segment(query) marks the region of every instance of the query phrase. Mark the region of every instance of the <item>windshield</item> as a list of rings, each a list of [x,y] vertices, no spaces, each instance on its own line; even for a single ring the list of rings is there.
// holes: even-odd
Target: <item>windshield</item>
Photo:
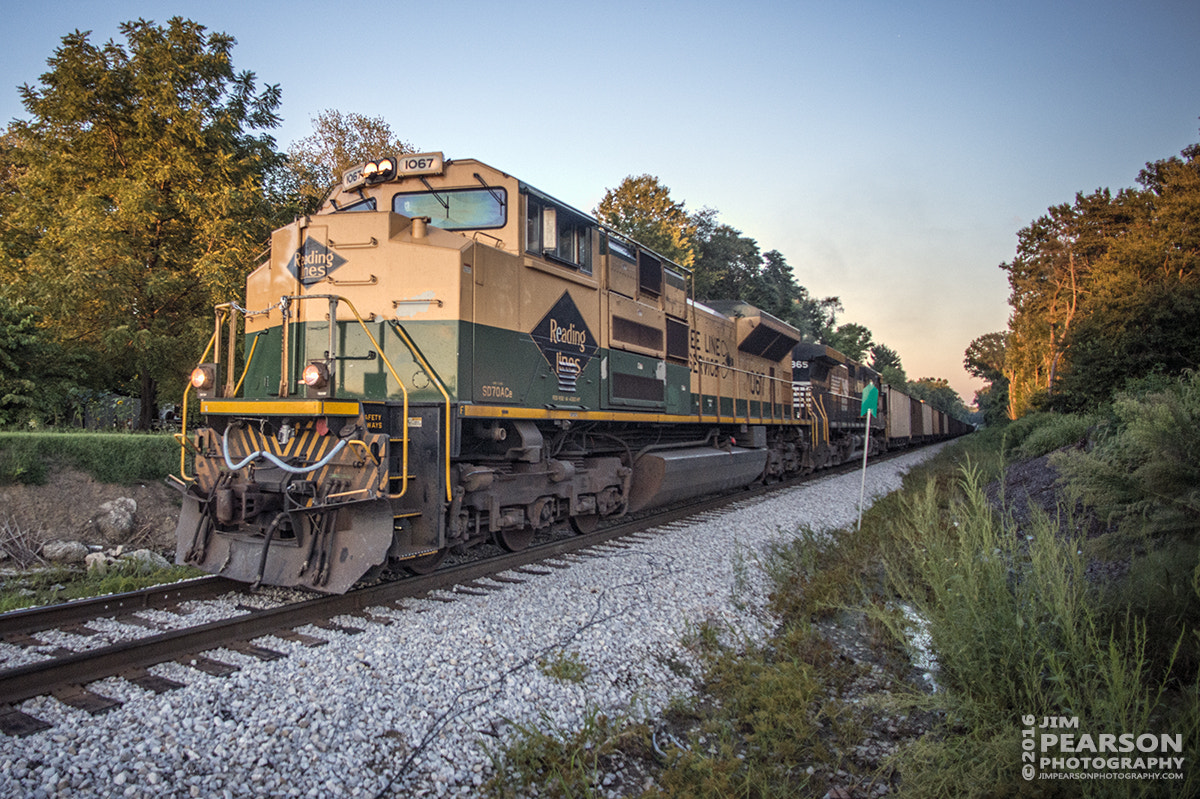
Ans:
[[[393,197],[393,211],[409,217],[429,217],[432,225],[448,230],[467,229],[485,229],[503,227],[505,223],[506,193],[504,188],[492,187],[473,189],[451,189],[399,194]]]

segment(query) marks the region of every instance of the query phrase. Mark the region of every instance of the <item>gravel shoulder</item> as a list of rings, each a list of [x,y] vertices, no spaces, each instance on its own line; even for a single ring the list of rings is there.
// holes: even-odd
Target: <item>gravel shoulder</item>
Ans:
[[[125,701],[124,706],[97,718],[48,698],[31,699],[20,708],[55,725],[53,729],[24,738],[6,738],[0,753],[0,796],[240,797],[245,796],[472,796],[492,771],[488,748],[497,749],[514,722],[564,729],[576,728],[591,711],[656,719],[674,696],[691,692],[691,681],[666,665],[691,660],[679,640],[707,620],[759,641],[767,634],[766,581],[756,563],[761,548],[804,524],[821,531],[855,523],[861,474],[824,477],[803,487],[782,491],[602,552],[545,576],[513,575],[525,580],[484,596],[459,595],[456,602],[412,601],[404,610],[380,610],[394,621],[387,626],[346,619],[345,623],[368,628],[359,635],[302,629],[330,641],[319,649],[271,638],[258,641],[289,656],[266,664],[230,650],[213,655],[242,669],[221,679],[172,663],[151,671],[186,683],[178,690],[156,696],[120,679],[107,680],[92,689]],[[903,473],[940,449],[932,446],[870,467],[866,485],[868,501],[898,489]],[[565,653],[575,656],[589,669],[583,682],[564,682],[545,675],[537,664]]]

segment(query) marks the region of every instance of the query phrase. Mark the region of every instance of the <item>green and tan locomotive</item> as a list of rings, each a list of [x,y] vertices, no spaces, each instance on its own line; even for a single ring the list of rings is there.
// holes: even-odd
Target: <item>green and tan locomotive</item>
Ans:
[[[690,296],[688,271],[517,179],[480,162],[427,153],[383,159],[349,170],[320,210],[273,233],[269,258],[248,276],[245,303],[218,307],[213,340],[191,380],[200,397],[205,426],[182,435],[195,467],[181,476],[185,498],[177,535],[177,561],[244,581],[342,592],[376,567],[433,568],[447,551],[491,540],[513,551],[527,546],[535,533],[563,521],[584,532],[608,517],[814,468],[846,457],[856,445],[832,443],[837,431],[812,393],[793,395],[793,350],[802,338],[795,328],[745,303],[698,303]],[[240,328],[244,366],[234,370]]]

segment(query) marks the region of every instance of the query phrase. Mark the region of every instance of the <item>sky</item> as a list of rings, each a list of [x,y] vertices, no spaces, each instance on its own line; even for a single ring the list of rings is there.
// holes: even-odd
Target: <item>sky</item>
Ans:
[[[384,118],[401,139],[449,158],[478,158],[579,209],[590,210],[628,175],[654,174],[690,212],[706,207],[767,250],[780,250],[813,297],[839,296],[844,308],[838,322],[858,322],[899,354],[909,378],[945,377],[969,405],[981,383],[963,371],[963,353],[973,338],[1006,329],[1008,286],[1000,264],[1014,258],[1018,231],[1078,192],[1133,187],[1145,163],[1177,155],[1200,138],[1200,9],[1196,0],[944,2],[849,0],[770,2],[524,2],[351,3],[62,0],[52,3],[1,0],[0,124],[26,117],[17,86],[37,83],[64,34],[91,30],[93,43],[120,41],[119,22],[141,18],[161,23],[179,15],[236,38],[233,65],[282,88],[282,125],[271,132],[281,149],[312,132],[312,119],[325,108]]]

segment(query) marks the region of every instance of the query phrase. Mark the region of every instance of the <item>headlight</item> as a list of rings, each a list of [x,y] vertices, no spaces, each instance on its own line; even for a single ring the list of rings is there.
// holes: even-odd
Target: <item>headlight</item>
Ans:
[[[192,371],[190,379],[191,384],[202,397],[211,397],[215,392],[217,383],[216,364],[201,364]]]
[[[363,179],[369,184],[384,182],[393,179],[396,175],[396,161],[389,157],[368,161],[362,168]]]
[[[329,374],[327,366],[323,363],[319,362],[312,362],[304,370],[302,374],[302,380],[306,386],[316,389],[324,388],[329,383]]]

